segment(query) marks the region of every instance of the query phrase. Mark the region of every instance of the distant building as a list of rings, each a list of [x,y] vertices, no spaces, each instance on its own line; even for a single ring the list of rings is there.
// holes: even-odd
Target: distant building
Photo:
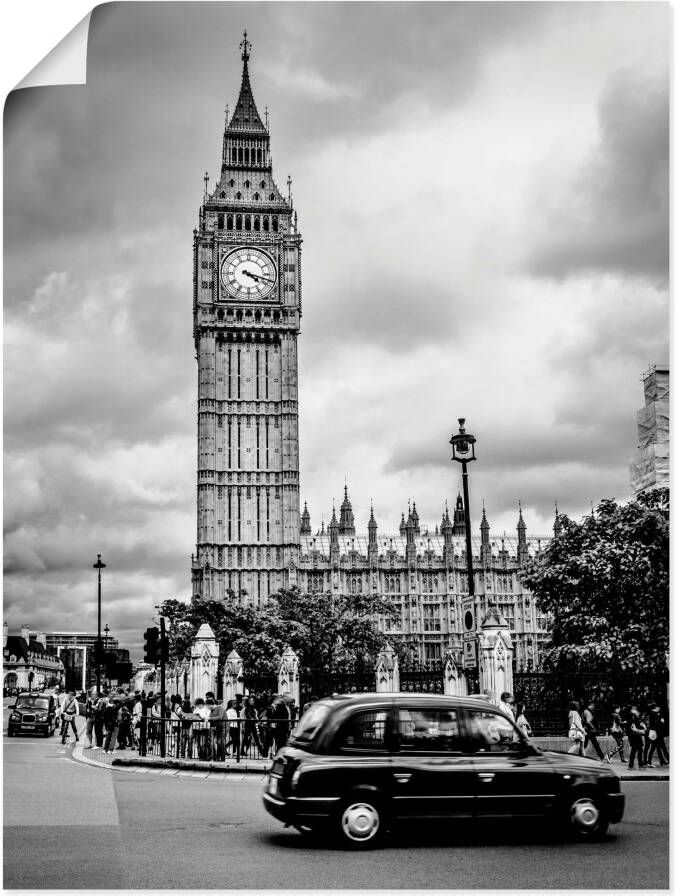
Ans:
[[[82,632],[54,632],[45,634],[47,648],[61,658],[65,669],[66,686],[70,689],[84,690],[94,684],[96,679],[94,659],[97,634]],[[102,634],[101,638],[106,656],[114,655],[115,662],[128,662],[129,658],[128,651],[119,649],[118,639],[111,636],[106,636]]]
[[[633,494],[637,495],[656,488],[669,486],[669,367],[653,365],[643,376],[645,404],[637,413],[638,449],[630,458],[630,481]]]
[[[22,626],[19,635],[9,635],[7,622],[3,625],[3,694],[9,689],[17,688],[21,690],[33,689],[38,691],[64,682],[65,670],[62,662],[49,647],[44,633],[30,632],[28,626]]]

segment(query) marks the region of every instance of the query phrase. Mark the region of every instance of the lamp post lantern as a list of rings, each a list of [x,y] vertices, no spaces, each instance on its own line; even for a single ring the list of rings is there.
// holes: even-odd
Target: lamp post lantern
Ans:
[[[471,434],[466,432],[464,425],[466,418],[458,418],[459,426],[459,434],[451,436],[450,442],[452,449],[452,460],[461,463],[462,469],[463,499],[464,500],[465,518],[466,551],[467,561],[468,585],[469,596],[474,597],[474,587],[473,564],[471,538],[471,528],[469,498],[467,464],[475,460],[475,446],[476,438]]]
[[[92,567],[98,571],[98,606],[97,629],[96,660],[96,672],[97,692],[100,696],[101,690],[101,650],[102,646],[101,641],[101,570],[107,566],[101,560],[100,552],[97,556],[97,561]]]

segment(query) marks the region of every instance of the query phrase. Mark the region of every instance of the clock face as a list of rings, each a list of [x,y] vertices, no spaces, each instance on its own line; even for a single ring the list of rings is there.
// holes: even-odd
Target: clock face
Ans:
[[[222,258],[220,273],[222,286],[227,293],[234,298],[246,300],[256,300],[265,299],[271,296],[277,283],[277,270],[272,258],[265,252],[257,248],[251,247],[241,247],[230,252]]]

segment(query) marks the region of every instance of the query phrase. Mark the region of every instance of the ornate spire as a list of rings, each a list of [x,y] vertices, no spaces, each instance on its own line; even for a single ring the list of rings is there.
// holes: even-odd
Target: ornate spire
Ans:
[[[489,537],[489,533],[490,527],[486,517],[485,506],[483,502],[482,521],[481,519],[480,529],[482,534],[485,534],[485,537]]]
[[[307,503],[305,501],[302,516],[301,514],[300,535],[311,535],[311,528],[310,515],[307,507]]]
[[[371,498],[371,509],[370,518],[368,523],[368,527],[369,531],[372,529],[377,529],[377,525],[376,521],[374,517],[374,511],[373,504]]]
[[[242,59],[243,63],[242,80],[239,97],[234,111],[225,131],[239,131],[254,132],[267,135],[267,130],[262,121],[257,109],[253,95],[248,72],[248,63],[252,46],[247,37],[248,32],[244,31],[244,38],[240,44],[242,51]]]
[[[525,529],[526,531],[526,526],[523,519],[522,512],[522,508],[520,499],[518,503],[519,509],[519,517],[517,525],[517,530],[519,534],[522,532],[524,537]]]
[[[344,498],[341,506],[339,526],[339,531],[341,535],[348,535],[352,536],[356,534],[354,518],[352,507],[348,494],[347,486],[345,483],[344,490]]]
[[[416,505],[414,501],[413,501],[411,517],[410,517],[413,528],[414,534],[419,537],[420,534],[419,517],[416,509]]]
[[[455,507],[453,523],[452,534],[456,536],[464,536],[466,533],[466,520],[461,495],[458,494]]]
[[[553,529],[554,537],[559,537],[562,533],[562,524],[560,520],[557,502],[556,500],[555,505],[555,516],[553,525]]]

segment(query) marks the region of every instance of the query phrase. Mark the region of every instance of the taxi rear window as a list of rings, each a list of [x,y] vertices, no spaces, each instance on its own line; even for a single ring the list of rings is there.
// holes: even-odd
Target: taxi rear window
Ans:
[[[306,710],[292,734],[292,740],[311,741],[329,713],[330,709],[329,705],[320,703],[315,703]]]

